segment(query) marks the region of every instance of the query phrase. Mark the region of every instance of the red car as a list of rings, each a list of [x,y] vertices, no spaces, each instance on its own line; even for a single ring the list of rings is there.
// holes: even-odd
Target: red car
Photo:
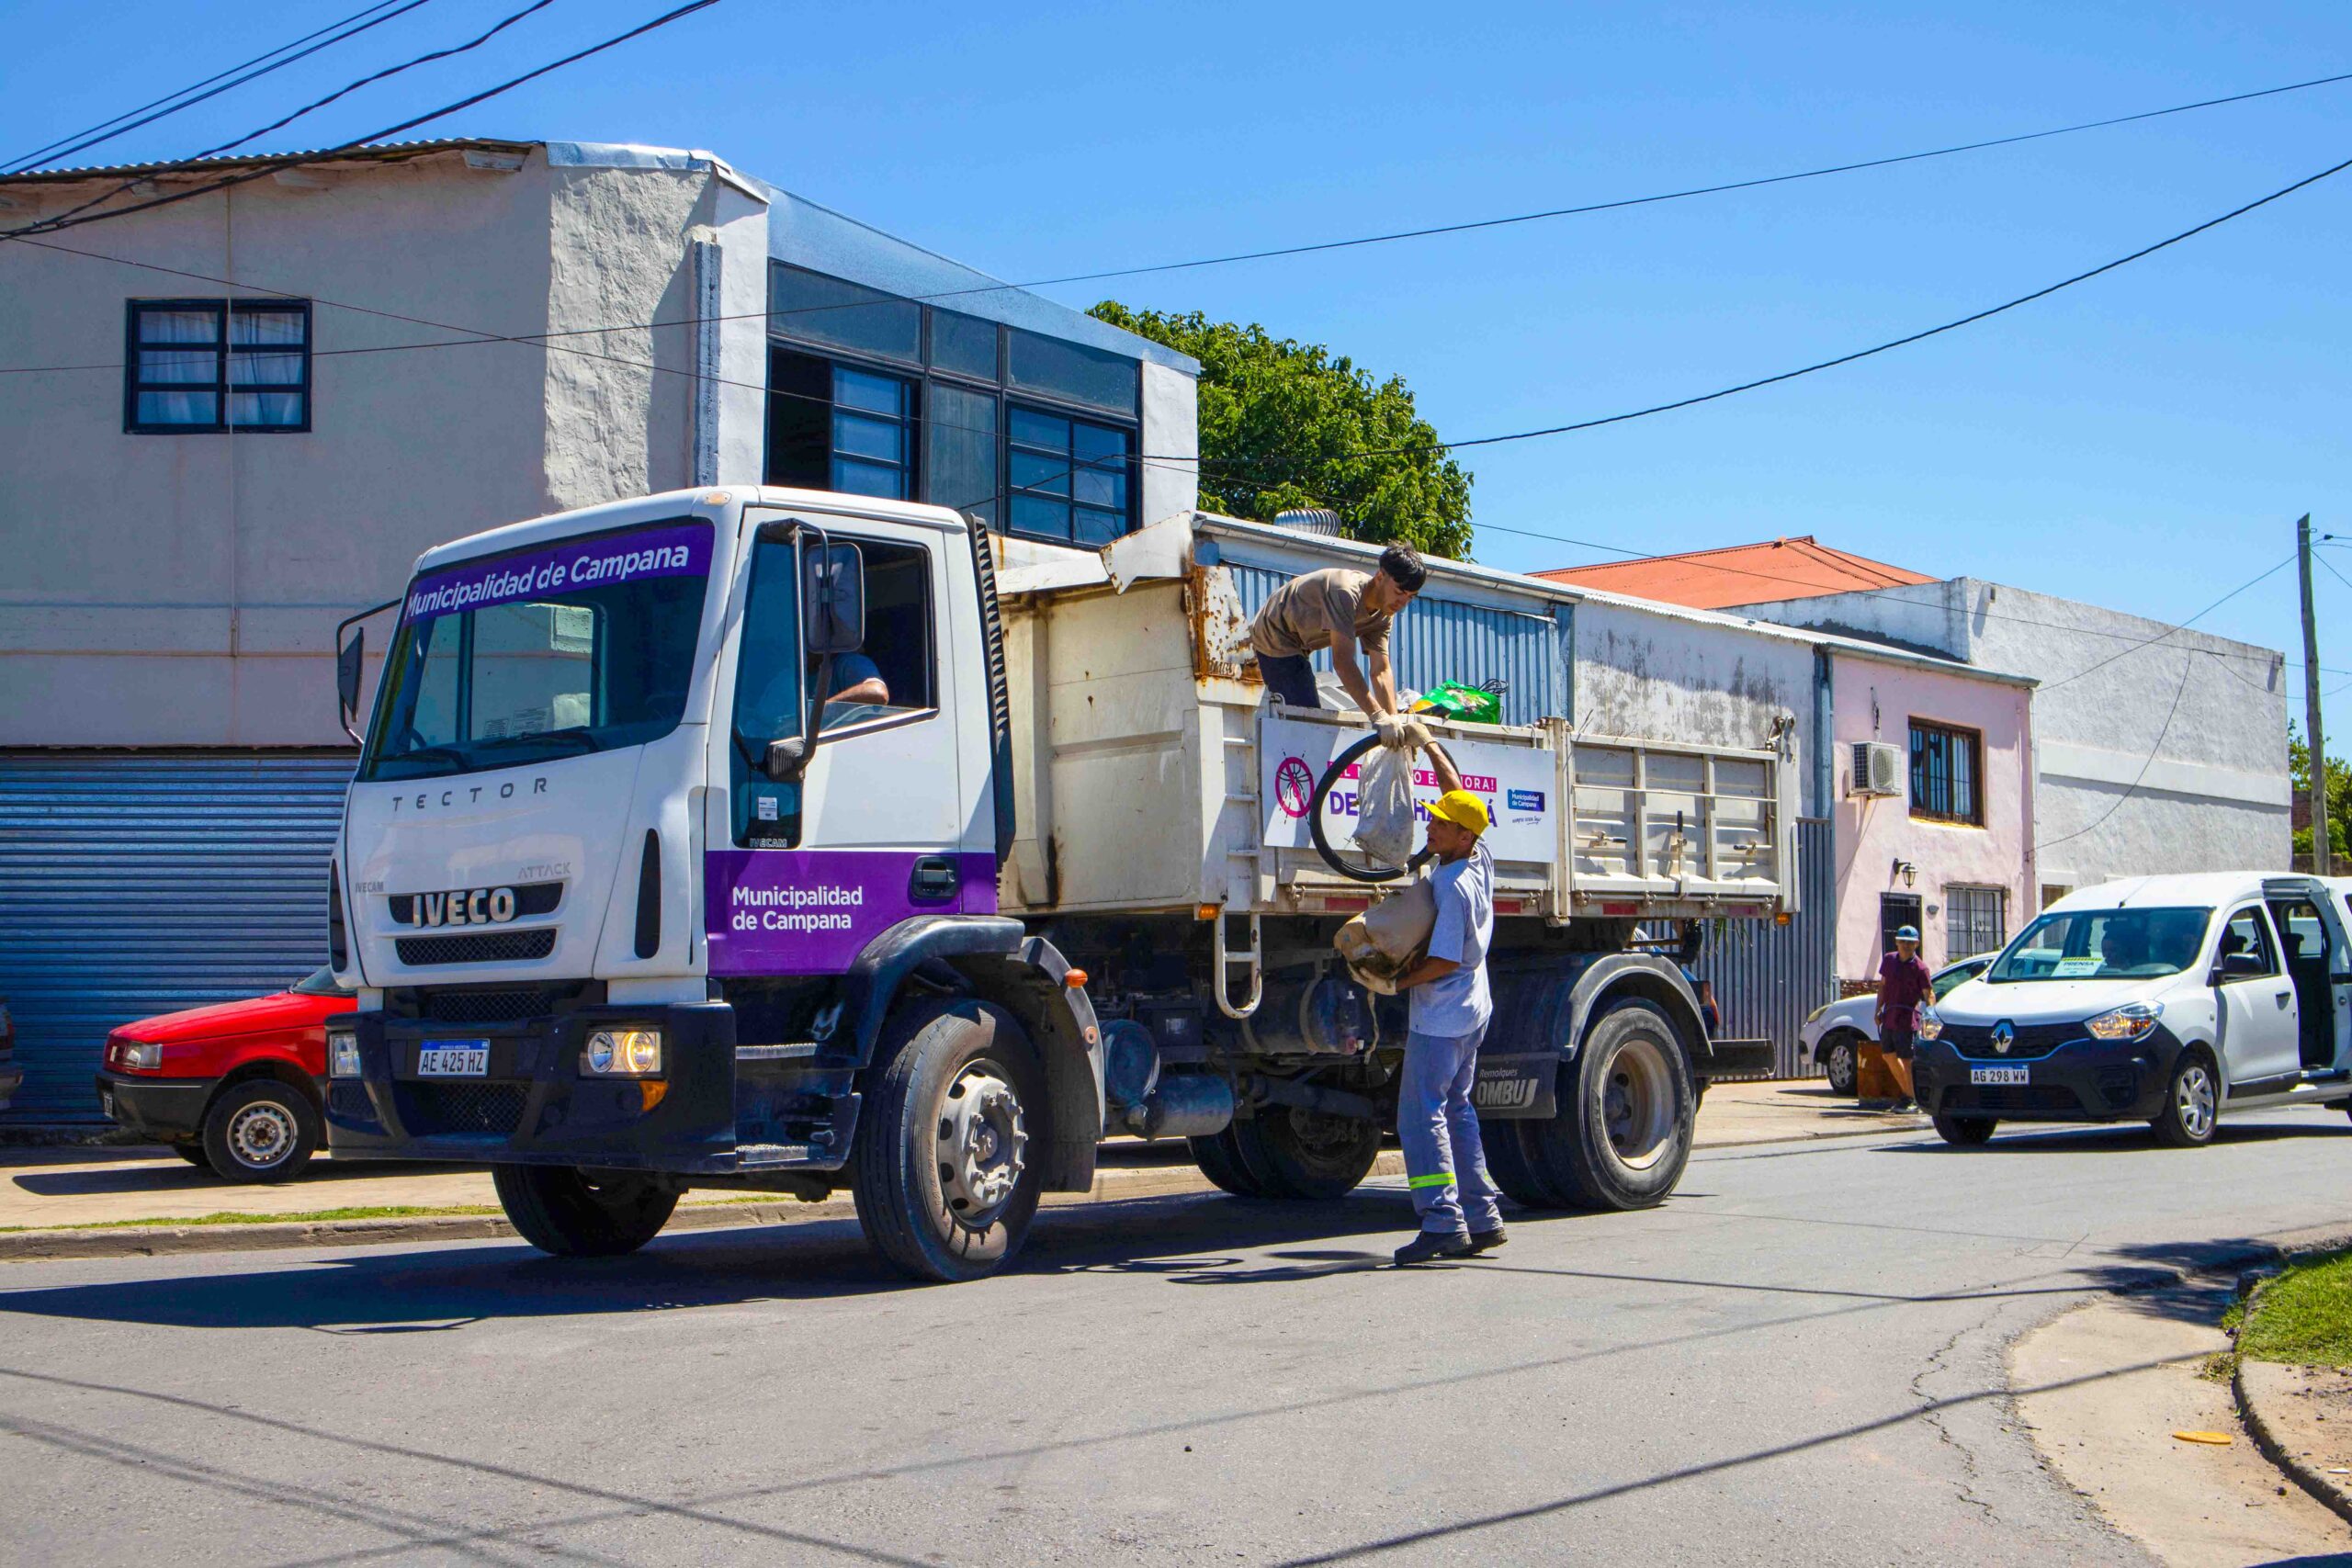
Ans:
[[[121,1026],[110,1034],[96,1083],[101,1104],[111,1118],[132,1132],[164,1142],[187,1161],[235,1181],[273,1182],[291,1178],[305,1167],[322,1141],[326,1019],[354,1010],[354,999],[323,967],[278,994],[168,1014]]]

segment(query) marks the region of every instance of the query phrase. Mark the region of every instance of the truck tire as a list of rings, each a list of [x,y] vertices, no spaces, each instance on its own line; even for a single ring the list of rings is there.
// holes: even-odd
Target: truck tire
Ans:
[[[1382,1134],[1374,1122],[1282,1106],[1269,1106],[1250,1121],[1234,1122],[1235,1140],[1247,1168],[1263,1173],[1265,1196],[1324,1201],[1344,1196],[1363,1182],[1378,1158]]]
[[[1528,1134],[1544,1123],[1520,1120],[1488,1120],[1481,1117],[1480,1135],[1489,1174],[1501,1191],[1520,1205],[1532,1209],[1556,1209],[1568,1207],[1565,1195],[1551,1186],[1528,1149]]]
[[[273,1078],[255,1078],[233,1085],[217,1096],[205,1115],[202,1140],[206,1162],[216,1174],[233,1181],[270,1184],[291,1179],[305,1168],[322,1141],[322,1119],[304,1091]]]
[[[678,1201],[679,1195],[638,1174],[548,1166],[501,1164],[492,1167],[493,1186],[507,1217],[524,1239],[541,1251],[559,1257],[616,1257],[635,1252],[660,1233]]]
[[[1214,1184],[1231,1195],[1250,1199],[1263,1198],[1269,1194],[1250,1171],[1234,1137],[1231,1124],[1212,1135],[1189,1137],[1187,1141],[1196,1165]]]
[[[1026,1157],[1030,1117],[1044,1107],[1043,1073],[1034,1047],[1018,1021],[1001,1008],[968,998],[950,998],[912,1008],[890,1023],[878,1048],[853,1160],[854,1209],[868,1241],[891,1267],[922,1282],[959,1282],[986,1277],[1012,1258],[1024,1239],[1041,1196],[1040,1169]]]
[[[1611,1005],[1588,1027],[1580,1050],[1559,1072],[1559,1112],[1550,1122],[1534,1123],[1530,1151],[1546,1179],[1576,1208],[1615,1211],[1654,1207],[1671,1194],[1690,1156],[1695,1112],[1691,1070],[1677,1028],[1659,1008],[1640,998],[1624,998]]]
[[[1854,1093],[1858,1078],[1859,1056],[1859,1037],[1851,1032],[1841,1030],[1832,1033],[1825,1043],[1821,1056],[1829,1089],[1833,1094],[1843,1096]]]
[[[2168,1082],[2162,1107],[2150,1123],[2159,1142],[2170,1147],[2202,1147],[2211,1142],[2215,1133],[2221,1092],[2213,1063],[2203,1048],[2193,1046],[2180,1052]]]

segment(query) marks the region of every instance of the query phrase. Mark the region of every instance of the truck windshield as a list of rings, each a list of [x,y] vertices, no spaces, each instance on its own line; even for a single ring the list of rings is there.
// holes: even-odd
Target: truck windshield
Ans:
[[[358,773],[363,782],[442,776],[641,744],[669,733],[682,717],[708,582],[712,529],[702,519],[682,519],[538,546],[424,574],[412,583],[385,670],[368,749]]]
[[[1992,984],[2045,980],[2127,979],[2156,977],[2179,973],[2197,961],[2212,912],[2211,908],[2123,908],[2046,914],[2035,922],[1996,960],[1984,977]]]

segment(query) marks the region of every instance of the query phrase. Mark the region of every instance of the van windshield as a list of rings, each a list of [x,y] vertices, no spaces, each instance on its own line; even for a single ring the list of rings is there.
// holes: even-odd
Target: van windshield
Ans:
[[[2197,962],[2213,910],[2209,907],[2103,908],[2046,914],[2032,924],[1994,964],[1983,978],[1994,984],[2044,980],[2126,979],[2158,977],[2181,972]]]
[[[543,545],[426,573],[413,581],[385,668],[361,781],[444,776],[641,744],[669,733],[682,717],[707,587],[712,536],[708,522],[688,518]]]

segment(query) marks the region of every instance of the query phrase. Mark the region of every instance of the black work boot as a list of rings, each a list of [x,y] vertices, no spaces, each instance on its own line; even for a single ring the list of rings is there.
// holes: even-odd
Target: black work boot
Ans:
[[[1414,1265],[1447,1258],[1469,1257],[1473,1249],[1469,1241],[1461,1236],[1423,1231],[1418,1234],[1414,1240],[1396,1250],[1394,1256],[1396,1264],[1400,1267]]]
[[[1498,1223],[1493,1229],[1482,1231],[1475,1230],[1469,1233],[1467,1251],[1471,1255],[1482,1254],[1498,1248],[1507,1243],[1508,1236],[1507,1229]]]

